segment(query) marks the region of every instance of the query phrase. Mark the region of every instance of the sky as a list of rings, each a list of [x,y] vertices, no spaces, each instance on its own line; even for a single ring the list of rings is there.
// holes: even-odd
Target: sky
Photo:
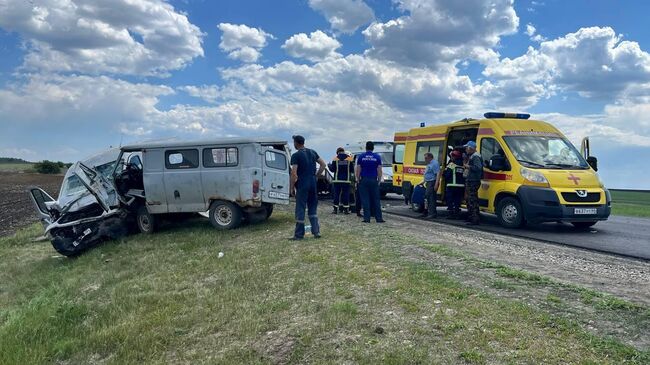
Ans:
[[[393,133],[419,126],[444,123],[468,117],[479,118],[487,111],[529,112],[534,118],[553,123],[577,146],[583,137],[590,136],[592,152],[599,160],[599,174],[607,187],[650,189],[650,89],[650,28],[647,23],[650,1],[558,0],[294,0],[273,1],[263,0],[214,1],[202,0],[0,0],[0,156],[73,162],[108,147],[138,141],[163,138],[205,139],[232,136],[273,136],[290,140],[291,134],[304,134],[309,145],[328,158],[338,145],[368,140],[392,140]]]

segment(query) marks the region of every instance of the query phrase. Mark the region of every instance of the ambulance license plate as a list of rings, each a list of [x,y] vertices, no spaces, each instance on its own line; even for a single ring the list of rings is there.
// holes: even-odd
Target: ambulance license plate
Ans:
[[[579,215],[593,215],[597,214],[597,209],[595,208],[574,208],[574,214]]]
[[[289,194],[278,192],[270,191],[269,194],[269,198],[284,199],[289,199]]]

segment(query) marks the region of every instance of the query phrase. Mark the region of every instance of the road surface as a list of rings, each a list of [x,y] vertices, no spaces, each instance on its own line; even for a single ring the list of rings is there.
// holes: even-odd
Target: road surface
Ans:
[[[650,260],[650,219],[618,216],[611,216],[608,221],[599,222],[589,229],[583,230],[575,229],[571,224],[550,223],[531,225],[518,229],[503,228],[498,224],[496,216],[486,214],[482,214],[482,225],[473,228],[501,234],[529,238],[548,242],[593,250],[646,260]],[[419,214],[412,211],[404,204],[401,196],[395,196],[389,195],[382,203],[386,213],[412,217],[418,217]],[[463,221],[445,219],[446,213],[445,207],[438,207],[439,217],[438,222],[466,227]]]

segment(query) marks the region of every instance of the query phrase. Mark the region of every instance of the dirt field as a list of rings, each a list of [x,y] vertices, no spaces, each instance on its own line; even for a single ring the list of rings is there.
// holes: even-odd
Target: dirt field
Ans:
[[[49,175],[26,173],[22,173],[0,172],[0,215],[0,237],[14,233],[19,228],[30,224],[38,220],[33,204],[26,191],[28,186],[35,185],[42,188],[53,197],[56,198],[64,175]]]

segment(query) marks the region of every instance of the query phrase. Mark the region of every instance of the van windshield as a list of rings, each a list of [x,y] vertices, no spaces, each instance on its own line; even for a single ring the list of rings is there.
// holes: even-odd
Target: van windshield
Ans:
[[[522,165],[532,168],[559,169],[588,169],[589,165],[573,145],[567,140],[559,137],[545,136],[508,136],[503,138],[514,156]]]
[[[382,166],[392,166],[393,158],[393,152],[378,152],[376,153],[380,155],[382,162]]]

